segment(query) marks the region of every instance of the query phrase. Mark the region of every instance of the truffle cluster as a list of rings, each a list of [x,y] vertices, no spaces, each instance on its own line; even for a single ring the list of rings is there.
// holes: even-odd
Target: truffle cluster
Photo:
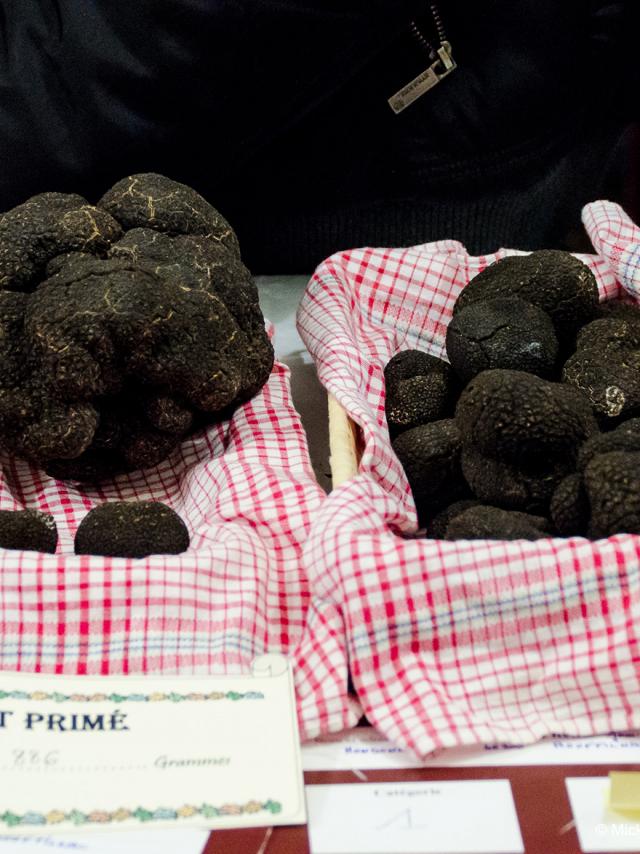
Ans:
[[[119,181],[93,206],[80,196],[45,192],[0,216],[0,448],[30,460],[60,479],[95,480],[122,471],[158,464],[194,426],[220,418],[255,394],[268,378],[274,358],[252,277],[240,260],[237,238],[226,220],[193,189],[156,174],[137,174]]]
[[[542,251],[497,261],[469,282],[456,302],[445,340],[449,363],[411,350],[397,354],[385,369],[387,417],[395,451],[404,468],[414,496],[420,523],[431,537],[449,539],[537,539],[552,536],[587,536],[595,539],[623,532],[640,533],[640,417],[640,371],[640,309],[617,301],[599,305],[596,281],[587,266],[566,252]]]

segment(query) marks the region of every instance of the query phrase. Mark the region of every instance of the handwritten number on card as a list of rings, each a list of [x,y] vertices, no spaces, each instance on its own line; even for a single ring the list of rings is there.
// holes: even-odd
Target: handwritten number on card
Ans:
[[[410,807],[396,814],[390,819],[383,823],[377,826],[377,830],[383,830],[391,828],[408,830],[423,829],[429,825],[418,823],[416,822],[411,808]]]
[[[41,752],[36,750],[16,749],[12,751],[13,759],[13,769],[41,768],[48,768],[56,765],[59,757],[58,751]]]

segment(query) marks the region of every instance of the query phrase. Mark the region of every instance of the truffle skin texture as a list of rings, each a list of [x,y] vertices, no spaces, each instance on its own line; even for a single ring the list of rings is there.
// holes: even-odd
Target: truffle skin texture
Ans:
[[[454,518],[468,508],[477,506],[483,503],[478,499],[465,499],[455,502],[442,510],[429,522],[427,530],[429,539],[444,539],[446,535],[446,530],[449,523]]]
[[[475,495],[483,502],[509,509],[538,513],[547,511],[550,499],[561,480],[573,470],[573,460],[571,456],[557,458],[539,459],[537,465],[533,466],[529,460],[527,467],[520,468],[507,462],[483,455],[473,446],[463,446],[461,457],[461,464],[464,477]]]
[[[179,554],[187,550],[189,543],[189,534],[183,521],[172,509],[159,502],[142,501],[138,502],[111,502],[96,507],[88,513],[78,528],[75,539],[75,553],[119,557],[142,558],[152,554]]]
[[[582,475],[577,472],[569,475],[560,482],[553,495],[550,505],[550,515],[558,534],[564,537],[579,536],[586,536],[589,527],[590,507],[588,496],[585,490]]]
[[[585,469],[584,481],[591,508],[591,520],[588,535],[594,540],[622,533],[640,534],[640,453],[632,453],[616,451],[596,456]]]
[[[420,524],[425,525],[431,516],[445,506],[464,496],[467,491],[460,468],[460,434],[453,420],[447,419],[420,426],[404,432],[393,441],[393,448],[403,467],[411,488],[416,506]]]
[[[490,506],[481,505],[464,510],[453,518],[447,527],[445,539],[450,540],[466,539],[537,540],[551,536],[549,521],[542,517],[513,511],[509,511]]]
[[[594,276],[587,266],[569,253],[558,250],[540,250],[525,256],[509,256],[492,264],[472,279],[461,293],[454,307],[454,314],[475,302],[501,296],[516,296],[546,312],[552,319],[559,339],[572,338],[577,330],[595,316],[598,302],[598,287]]]
[[[509,462],[528,471],[535,471],[542,461],[552,458],[569,459],[570,464],[574,464],[578,445],[597,431],[597,425],[587,399],[580,392],[565,385],[548,382],[528,373],[503,370],[490,370],[480,374],[470,382],[460,396],[456,410],[456,420],[464,445],[472,445],[482,454]]]
[[[105,211],[90,205],[81,196],[61,193],[44,193],[35,196],[0,216],[0,289],[26,291],[33,289],[42,277],[47,264],[54,256],[73,251],[80,251],[92,254],[102,254],[123,232],[118,222]]]
[[[127,230],[139,227],[152,228],[170,235],[197,234],[206,236],[221,244],[233,255],[240,256],[238,241],[235,233],[226,219],[192,188],[156,173],[139,173],[127,177],[116,183],[98,202],[98,206],[109,213]]]
[[[563,382],[582,391],[588,398],[595,412],[604,424],[640,412],[640,320],[630,320],[626,318],[612,317],[594,321],[583,328],[578,336],[575,353],[566,362],[563,372]]]
[[[640,418],[634,418],[619,424],[614,430],[593,436],[581,446],[578,456],[577,469],[582,472],[594,457],[600,454],[617,451],[640,452]]]
[[[429,354],[416,350],[406,350],[398,353],[390,360],[385,369],[385,379],[386,397],[385,404],[387,420],[391,436],[393,437],[406,430],[427,423],[443,419],[452,414],[454,389],[454,380],[451,367],[448,363]]]
[[[7,243],[0,242],[0,267],[5,273],[0,290],[0,447],[13,455],[25,457],[60,479],[95,480],[124,471],[152,466],[164,459],[190,430],[230,416],[235,408],[256,394],[268,379],[273,363],[273,349],[265,329],[255,284],[235,250],[235,237],[216,210],[186,187],[159,176],[132,176],[106,195],[123,222],[143,223],[123,234],[121,225],[107,211],[88,205],[81,197],[50,193],[36,197],[1,217]],[[174,235],[155,230],[163,225],[174,230]]]
[[[51,515],[31,509],[20,511],[0,511],[0,548],[14,550],[28,550],[49,553],[55,553],[58,539],[55,521]]]
[[[447,356],[457,375],[466,383],[482,371],[497,368],[525,371],[543,377],[552,377],[558,355],[558,343],[550,317],[543,311],[517,297],[506,296],[474,302],[458,312],[449,323],[446,338]]]

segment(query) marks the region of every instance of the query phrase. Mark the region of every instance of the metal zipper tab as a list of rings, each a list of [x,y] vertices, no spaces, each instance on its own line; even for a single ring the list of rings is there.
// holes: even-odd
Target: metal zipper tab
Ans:
[[[437,52],[439,58],[424,71],[404,86],[388,99],[388,103],[395,114],[400,113],[447,76],[456,68],[456,64],[451,54],[451,47],[449,42],[443,42]]]

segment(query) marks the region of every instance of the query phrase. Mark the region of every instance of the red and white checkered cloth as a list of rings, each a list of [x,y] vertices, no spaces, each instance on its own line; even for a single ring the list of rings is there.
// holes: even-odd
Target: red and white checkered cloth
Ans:
[[[99,487],[77,487],[53,480],[23,461],[1,459],[0,509],[36,508],[54,515],[60,536],[57,555],[0,550],[0,669],[67,674],[198,674],[248,671],[253,657],[266,651],[287,653],[293,660],[302,735],[309,737],[355,724],[359,709],[347,696],[346,644],[330,604],[313,603],[308,580],[301,569],[301,549],[324,496],[313,475],[302,425],[291,401],[288,369],[277,363],[267,384],[256,397],[236,412],[231,420],[188,438],[166,461],[152,469],[119,477]],[[166,502],[184,518],[192,537],[189,551],[179,556],[152,556],[143,560],[74,556],[73,541],[78,524],[96,503],[124,499],[152,499]]]
[[[300,332],[316,363],[320,379],[362,429],[365,445],[359,475],[334,491],[314,519],[303,559],[317,596],[334,607],[342,618],[353,680],[367,718],[389,738],[422,756],[439,747],[477,743],[528,743],[551,733],[578,735],[640,727],[640,536],[622,535],[595,543],[579,538],[526,542],[474,541],[450,542],[408,538],[417,526],[415,508],[405,476],[393,452],[385,422],[383,368],[397,351],[413,346],[443,357],[446,327],[457,295],[470,278],[509,250],[482,257],[470,257],[460,242],[445,241],[404,249],[359,249],[332,256],[316,270],[297,314]],[[640,232],[614,203],[597,202],[584,209],[584,220],[599,256],[579,256],[596,274],[602,299],[627,291],[640,297]]]

